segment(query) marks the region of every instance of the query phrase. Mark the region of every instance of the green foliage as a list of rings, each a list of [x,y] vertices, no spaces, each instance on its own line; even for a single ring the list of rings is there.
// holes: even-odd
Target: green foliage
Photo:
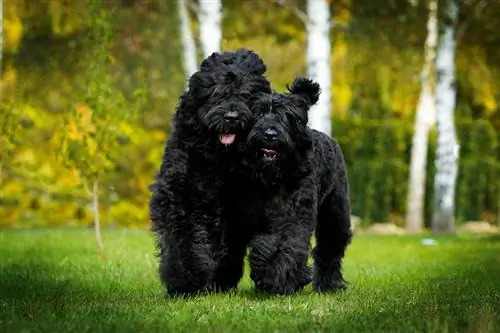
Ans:
[[[0,224],[32,226],[63,224],[88,224],[92,215],[82,186],[84,181],[99,177],[103,224],[138,226],[148,224],[147,200],[148,189],[162,155],[164,142],[171,129],[171,117],[185,84],[176,4],[159,0],[95,1],[70,2],[59,0],[30,1],[10,0],[4,3],[5,56],[0,91],[2,98],[0,125],[11,128],[0,132],[0,157],[3,161],[0,176]],[[372,1],[333,0],[331,4],[332,18],[350,25],[346,31],[332,29],[332,81],[334,132],[345,150],[351,176],[354,213],[364,218],[365,223],[388,220],[400,221],[404,214],[412,125],[420,87],[418,77],[422,67],[427,5],[420,0],[415,7],[409,2],[397,1],[381,6]],[[463,5],[459,30],[461,35],[457,48],[457,84],[459,89],[457,115],[461,119],[458,128],[462,147],[457,194],[457,215],[461,220],[478,219],[493,220],[499,209],[499,166],[500,146],[496,141],[500,131],[498,43],[500,36],[496,27],[500,16],[494,14],[500,3],[490,1],[484,9],[478,1],[467,1]],[[306,74],[305,56],[306,36],[303,22],[291,11],[273,1],[224,1],[223,39],[222,44],[224,50],[246,47],[256,50],[269,66],[267,75],[275,89],[281,91],[297,76]],[[426,215],[428,220],[432,206],[434,141],[431,137],[427,180]],[[304,12],[305,0],[287,1]]]
[[[335,119],[333,133],[343,148],[350,178],[353,213],[363,218],[365,223],[393,220],[395,222],[402,221],[406,207],[407,186],[412,135],[413,128],[408,122],[399,120],[382,121],[378,120],[347,120]],[[483,120],[459,119],[456,124],[459,141],[461,147],[460,154],[456,201],[456,213],[458,221],[473,220],[480,220],[494,221],[499,208],[500,184],[500,155],[498,149],[498,136],[490,122]],[[430,222],[434,175],[435,134],[432,130],[428,155],[426,190],[426,219]]]
[[[166,298],[157,273],[157,259],[154,255],[154,242],[148,231],[122,230],[104,233],[109,259],[105,264],[88,253],[94,252],[92,231],[79,229],[74,230],[16,231],[0,231],[0,270],[2,274],[0,289],[3,305],[0,309],[0,330],[4,332],[72,332],[84,330],[94,332],[243,332],[425,332],[432,333],[455,332],[497,333],[500,329],[500,304],[498,300],[500,286],[498,258],[500,241],[483,237],[437,237],[438,246],[422,246],[419,237],[380,237],[358,236],[348,250],[344,262],[344,275],[351,284],[349,292],[333,295],[312,293],[310,285],[295,296],[270,297],[254,294],[248,266],[236,293],[210,294],[192,298]]]

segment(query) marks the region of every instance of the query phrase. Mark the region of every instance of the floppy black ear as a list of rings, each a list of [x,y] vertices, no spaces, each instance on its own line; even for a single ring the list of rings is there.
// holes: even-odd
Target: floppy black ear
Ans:
[[[209,73],[202,71],[198,71],[191,76],[189,80],[189,92],[192,97],[198,100],[206,99],[212,94],[215,87],[215,82],[213,77]]]
[[[287,88],[291,94],[300,96],[307,102],[309,107],[316,104],[319,98],[321,91],[320,85],[318,83],[311,79],[303,77],[297,77],[293,82],[291,86],[287,86]]]

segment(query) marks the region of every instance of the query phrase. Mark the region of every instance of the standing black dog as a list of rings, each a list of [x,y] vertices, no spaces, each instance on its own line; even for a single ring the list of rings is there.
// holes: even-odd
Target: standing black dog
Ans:
[[[316,245],[313,251],[314,269],[312,276],[314,290],[322,293],[347,288],[341,272],[341,262],[352,235],[350,224],[350,208],[348,178],[341,148],[335,141],[322,133],[307,127],[309,108],[319,100],[320,85],[306,78],[296,78],[286,94],[276,93],[262,94],[251,107],[257,119],[247,139],[246,153],[241,170],[254,181],[248,183],[244,202],[239,209],[253,215],[253,220],[258,221],[254,228],[255,235],[250,244],[252,248],[250,255],[251,277],[258,290],[271,293],[287,293],[299,291],[311,281],[311,269],[307,264],[311,236],[315,231]]]
[[[270,84],[264,76],[266,66],[257,54],[247,49],[241,49],[234,52],[214,53],[203,61],[199,70],[190,78],[188,91],[182,95],[175,114],[173,134],[167,142],[160,170],[152,189],[150,208],[152,227],[157,236],[160,260],[159,269],[160,277],[169,294],[189,294],[211,289],[226,290],[235,288],[242,275],[245,247],[239,243],[237,237],[229,236],[233,231],[229,230],[224,215],[224,205],[221,198],[228,175],[237,158],[236,147],[244,143],[252,122],[252,114],[247,104],[249,98],[257,94],[271,92]]]

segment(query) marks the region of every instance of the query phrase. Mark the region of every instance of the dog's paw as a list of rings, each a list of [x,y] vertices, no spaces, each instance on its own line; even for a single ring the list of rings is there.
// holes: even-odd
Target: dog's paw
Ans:
[[[312,270],[307,264],[307,251],[301,253],[294,248],[284,247],[280,240],[279,235],[260,235],[252,241],[252,250],[250,257],[251,278],[255,283],[256,291],[274,294],[284,294],[298,292],[311,282],[312,278]]]
[[[305,286],[311,282],[312,271],[310,267],[306,265],[296,266],[288,266],[278,262],[273,261],[264,267],[253,267],[250,276],[255,283],[255,287],[258,292],[273,294],[287,294],[301,291]]]
[[[349,283],[342,278],[330,279],[318,279],[316,276],[313,280],[313,290],[319,293],[330,293],[344,291],[348,289]]]

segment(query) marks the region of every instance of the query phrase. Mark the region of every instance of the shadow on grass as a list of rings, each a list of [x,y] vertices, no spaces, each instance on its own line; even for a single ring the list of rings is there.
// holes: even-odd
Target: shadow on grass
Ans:
[[[67,276],[64,272],[46,263],[26,261],[15,263],[2,267],[0,282],[0,332],[14,332],[23,330],[40,332],[49,331],[113,331],[118,324],[120,331],[134,331],[146,329],[149,325],[138,318],[131,318],[128,305],[123,310],[121,305],[127,305],[133,302],[133,298],[120,292],[110,297],[98,289]]]

